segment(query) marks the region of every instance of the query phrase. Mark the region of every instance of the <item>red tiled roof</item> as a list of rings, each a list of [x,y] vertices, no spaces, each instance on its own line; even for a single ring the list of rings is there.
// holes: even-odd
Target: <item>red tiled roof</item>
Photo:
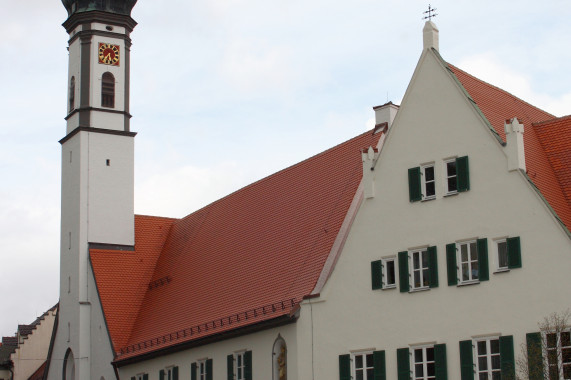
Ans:
[[[362,176],[361,147],[376,146],[382,133],[374,134],[370,131],[295,165],[254,183],[183,218],[175,221],[149,217],[136,217],[135,252],[91,250],[91,258],[109,329],[119,360],[202,337],[285,315],[292,311],[292,306],[313,290],[359,185]],[[164,227],[160,238],[156,236],[158,224]]]
[[[531,105],[509,93],[476,78],[452,65],[447,64],[503,141],[505,141],[504,120],[516,117],[524,126],[524,143],[527,174],[567,228],[571,231],[571,206],[569,202],[571,191],[569,181],[571,177],[570,155],[571,147],[571,136],[569,129],[569,118],[564,118],[553,120],[554,116]],[[542,122],[548,120],[552,121],[533,126],[534,123]],[[567,165],[562,165],[557,162],[567,162]]]
[[[27,379],[30,380],[42,380],[44,376],[45,368],[46,370],[47,361],[46,361]]]

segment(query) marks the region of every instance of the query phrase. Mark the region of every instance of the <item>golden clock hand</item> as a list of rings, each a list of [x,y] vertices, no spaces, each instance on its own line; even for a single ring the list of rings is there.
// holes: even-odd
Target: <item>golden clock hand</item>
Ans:
[[[105,56],[105,60],[110,60],[111,58],[110,57],[110,53],[109,53]]]

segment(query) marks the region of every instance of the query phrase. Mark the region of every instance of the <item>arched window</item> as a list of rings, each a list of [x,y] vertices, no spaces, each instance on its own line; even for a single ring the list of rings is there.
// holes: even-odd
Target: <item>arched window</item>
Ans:
[[[72,76],[70,81],[69,92],[69,110],[70,112],[74,110],[75,108],[75,78],[76,77]]]
[[[279,333],[275,342],[274,342],[272,354],[273,362],[273,380],[287,380],[287,349],[285,341]]]
[[[68,347],[63,363],[63,372],[62,379],[65,380],[75,380],[75,364],[73,352]]]
[[[102,77],[101,101],[102,107],[114,108],[115,90],[115,79],[113,75],[109,72],[105,72]]]

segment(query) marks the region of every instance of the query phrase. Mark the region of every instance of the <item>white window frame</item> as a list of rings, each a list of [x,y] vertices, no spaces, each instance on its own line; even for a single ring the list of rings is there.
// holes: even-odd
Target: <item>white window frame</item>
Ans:
[[[479,283],[479,276],[480,272],[477,242],[477,239],[473,239],[471,240],[467,240],[456,243],[457,266],[458,270],[457,276],[459,280],[459,285],[466,284]],[[468,265],[469,273],[469,279],[465,280],[463,276],[463,265],[464,263],[462,259],[462,246],[465,245],[468,247],[468,261],[464,262]],[[477,278],[474,278],[474,272],[473,265],[475,261],[478,268]],[[476,259],[474,261],[471,249],[472,243],[475,250]]]
[[[364,380],[373,380],[374,376],[374,372],[373,371],[373,376],[369,379],[367,377],[367,370],[370,369],[374,370],[373,355],[373,351],[367,350],[369,351],[364,351],[351,353],[351,378],[355,380],[357,379],[357,370],[363,370],[363,375],[362,379]],[[362,357],[362,362],[363,368],[357,368],[357,357]],[[370,354],[371,366],[367,366],[367,358]]]
[[[146,374],[142,373],[141,374],[137,374],[136,376],[136,380],[142,380],[144,379],[144,375]]]
[[[235,352],[234,355],[234,368],[235,380],[244,380],[246,379],[245,374],[245,355],[246,351],[244,350],[245,351]]]
[[[508,262],[507,241],[507,237],[500,237],[502,238],[497,238],[493,240],[494,252],[494,257],[496,261],[496,272],[500,272],[509,271]],[[505,266],[500,265],[501,261],[500,256],[500,252],[499,245],[504,243],[505,247]]]
[[[436,173],[434,161],[426,164],[420,165],[421,177],[421,187],[422,201],[431,200],[436,198]],[[434,194],[430,195],[427,195],[427,184],[431,182],[434,186]],[[433,175],[431,181],[427,181],[426,168],[432,168]]]
[[[197,360],[197,379],[200,380],[206,380],[207,378],[207,369],[206,362],[207,364],[207,359]]]
[[[456,184],[457,182],[457,177],[456,158],[458,157],[451,157],[453,158],[448,158],[443,160],[444,166],[444,181],[445,195],[451,195],[456,194],[458,193],[457,188],[454,190],[450,190],[448,182],[450,178],[456,178]],[[450,175],[448,169],[448,164],[450,163],[454,163],[455,170],[455,174],[454,175]]]
[[[564,368],[570,368],[569,371],[571,371],[571,363],[563,363],[563,349],[571,349],[571,328],[567,328],[560,331],[550,332],[548,331],[543,334],[543,338],[545,342],[545,348],[546,352],[544,352],[545,362],[546,367],[545,370],[545,376],[546,380],[554,380],[551,376],[550,369],[552,365],[550,362],[550,357],[549,352],[555,349],[557,361],[558,376],[555,380],[563,379],[567,380],[571,378],[571,377],[564,378]],[[548,336],[552,334],[556,334],[556,344],[554,348],[549,347]],[[570,334],[568,345],[562,346],[561,334]]]
[[[396,288],[397,284],[398,270],[396,262],[396,256],[390,256],[392,257],[381,258],[382,268],[382,289],[389,289]],[[394,275],[393,278],[394,283],[388,283],[388,269],[389,263],[392,263]]]
[[[410,358],[411,378],[413,380],[434,380],[436,375],[436,366],[434,348],[434,344],[424,345],[411,346],[410,350],[411,354]],[[421,349],[422,353],[422,361],[417,363],[416,358],[416,351]],[[434,371],[434,375],[430,376],[428,374],[428,366],[432,364]],[[417,375],[417,365],[422,365],[422,375]],[[432,360],[429,362],[427,349],[432,349]]]
[[[479,379],[480,374],[483,373],[487,374],[488,379],[491,380],[493,379],[493,373],[500,373],[501,377],[501,361],[499,345],[499,336],[487,336],[489,337],[484,337],[473,339],[473,343],[474,349],[473,351],[476,374],[475,378]],[[483,343],[484,341],[486,349],[486,353],[481,355],[479,351],[479,343]],[[492,353],[491,346],[493,341],[497,341],[498,348],[497,353]],[[486,369],[481,368],[480,358],[485,358],[486,362]],[[497,357],[498,363],[498,367],[493,369],[493,357]]]
[[[430,272],[429,260],[428,247],[418,248],[409,250],[408,254],[410,273],[410,287],[411,291],[415,291],[420,290],[429,289],[430,285],[429,280],[429,270]],[[420,267],[415,269],[414,261],[414,257],[415,253],[419,253],[419,261]],[[415,272],[419,272],[420,286],[415,286]],[[426,267],[424,267],[423,262],[424,257],[426,261]]]
[[[173,370],[174,366],[170,366],[165,368],[165,379],[163,380],[173,380]]]

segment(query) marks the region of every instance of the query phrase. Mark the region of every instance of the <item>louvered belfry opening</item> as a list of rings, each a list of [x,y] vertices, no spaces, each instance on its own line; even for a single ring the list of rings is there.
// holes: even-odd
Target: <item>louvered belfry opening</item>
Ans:
[[[107,72],[102,75],[101,107],[114,108],[115,90],[115,80],[114,76],[109,72]]]

